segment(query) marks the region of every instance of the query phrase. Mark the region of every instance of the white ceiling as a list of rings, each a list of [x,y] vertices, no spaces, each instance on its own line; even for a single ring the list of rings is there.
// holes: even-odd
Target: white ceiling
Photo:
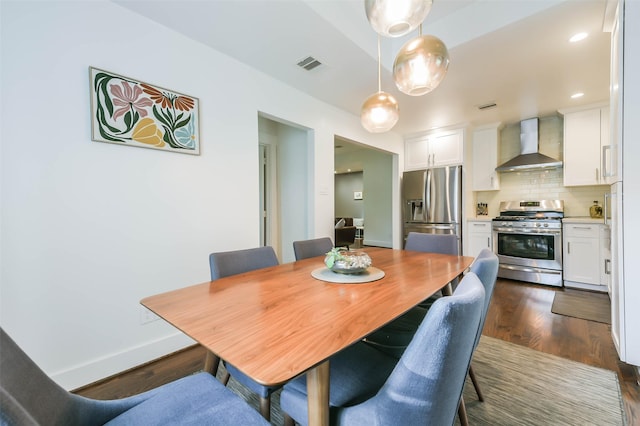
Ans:
[[[499,122],[510,124],[530,117],[551,115],[559,109],[608,100],[610,42],[609,33],[603,31],[608,0],[435,0],[432,9],[423,26],[423,33],[438,36],[448,46],[451,63],[445,80],[435,91],[421,97],[410,97],[395,89],[390,70],[396,53],[403,43],[416,34],[399,39],[382,39],[382,88],[396,97],[400,106],[400,119],[394,130],[402,134],[409,134],[433,128],[463,124],[478,125]],[[161,1],[111,0],[119,4],[226,54],[321,100],[357,115],[365,98],[377,91],[377,36],[367,22],[363,0],[165,0]],[[295,64],[310,55],[324,64],[311,71],[304,70]],[[590,32],[586,40],[573,44],[568,42],[569,37],[580,30]],[[496,102],[497,108],[480,111],[476,106]],[[585,92],[584,97],[573,101],[569,96],[576,92]]]

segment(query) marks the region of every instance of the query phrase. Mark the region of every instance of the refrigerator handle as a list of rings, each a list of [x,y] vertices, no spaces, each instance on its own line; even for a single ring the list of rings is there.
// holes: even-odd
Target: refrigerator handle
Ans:
[[[424,207],[424,219],[426,222],[430,222],[432,218],[431,207],[432,209],[431,196],[431,184],[432,174],[430,169],[427,169],[425,173],[426,173],[425,191]]]

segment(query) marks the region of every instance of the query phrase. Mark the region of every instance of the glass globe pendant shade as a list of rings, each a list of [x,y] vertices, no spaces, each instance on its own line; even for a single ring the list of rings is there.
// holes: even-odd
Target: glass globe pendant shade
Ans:
[[[379,91],[366,99],[363,104],[361,110],[361,122],[363,127],[368,131],[372,133],[382,133],[391,130],[395,125],[399,118],[399,108],[396,99],[391,95],[383,91]]]
[[[449,58],[448,51],[445,45],[439,38],[429,35],[421,35],[407,42],[399,51],[394,62],[393,71],[394,80],[399,90],[406,94],[413,96],[419,96],[431,92],[442,82],[447,72],[449,64]]]
[[[408,33],[418,27],[424,20],[430,11],[432,4],[432,0],[365,0],[365,9],[367,18],[375,31],[382,36],[393,37],[399,37]]]

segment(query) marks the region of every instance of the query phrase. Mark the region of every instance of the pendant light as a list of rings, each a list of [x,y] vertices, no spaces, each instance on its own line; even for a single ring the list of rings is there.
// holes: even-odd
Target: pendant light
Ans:
[[[406,34],[415,29],[422,23],[430,11],[432,4],[432,0],[365,0],[365,9],[367,18],[374,30],[382,36],[391,37],[399,37]]]
[[[413,96],[419,96],[431,92],[442,82],[447,72],[449,64],[449,58],[448,51],[444,43],[437,37],[430,35],[422,36],[422,27],[421,24],[419,36],[410,40],[402,46],[395,59],[393,69],[394,80],[399,90],[406,94]]]
[[[388,131],[395,126],[399,118],[399,108],[396,99],[391,95],[381,90],[381,74],[380,35],[378,35],[378,92],[367,98],[363,104],[361,110],[361,122],[363,127],[368,131],[372,133],[382,133]]]

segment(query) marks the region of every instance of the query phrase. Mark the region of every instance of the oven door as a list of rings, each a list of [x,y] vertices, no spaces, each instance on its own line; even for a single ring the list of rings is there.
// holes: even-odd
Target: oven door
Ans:
[[[508,278],[537,283],[555,285],[562,285],[562,234],[561,229],[515,229],[508,227],[493,226],[493,239],[494,251],[498,256],[500,264],[499,277]]]

